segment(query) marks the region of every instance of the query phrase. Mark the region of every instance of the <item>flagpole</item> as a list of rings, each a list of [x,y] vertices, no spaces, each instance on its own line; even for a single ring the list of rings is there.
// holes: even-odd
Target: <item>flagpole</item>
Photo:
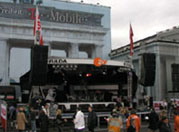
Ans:
[[[130,54],[128,56],[129,62],[131,65],[131,67],[133,63],[132,62],[134,52],[133,49],[133,36],[134,36],[131,24],[131,21],[130,23],[129,35],[130,43]],[[130,101],[130,106],[133,107],[132,104],[133,104],[132,93],[132,85],[133,79],[132,75],[133,77],[132,72],[131,70],[128,74],[128,88],[129,86],[128,93],[128,97]]]

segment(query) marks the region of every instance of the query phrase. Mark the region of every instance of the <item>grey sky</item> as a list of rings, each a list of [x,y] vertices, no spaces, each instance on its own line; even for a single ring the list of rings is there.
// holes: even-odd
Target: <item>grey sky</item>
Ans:
[[[120,47],[129,43],[129,23],[131,22],[133,28],[134,36],[134,41],[147,37],[156,33],[157,32],[165,30],[169,28],[173,28],[173,26],[178,26],[179,24],[179,0],[83,0],[85,4],[86,3],[94,3],[92,4],[100,3],[100,5],[104,5],[112,7],[111,8],[111,17],[112,39],[112,49],[114,49]],[[80,0],[71,0],[74,1],[82,1]]]

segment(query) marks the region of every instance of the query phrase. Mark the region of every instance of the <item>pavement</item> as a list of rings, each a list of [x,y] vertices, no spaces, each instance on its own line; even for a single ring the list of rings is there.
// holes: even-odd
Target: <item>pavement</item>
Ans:
[[[74,132],[73,127],[63,127],[63,132]],[[102,127],[104,128],[97,128],[96,127],[95,132],[107,132],[107,127]],[[148,128],[147,130],[147,124],[143,124],[145,125],[142,125],[141,130],[141,132],[147,132]],[[50,127],[49,132],[58,132],[58,129],[54,127],[55,128],[51,128]],[[19,132],[17,130],[13,129],[11,130],[6,131],[8,132]],[[0,128],[0,132],[4,132],[2,128]],[[83,131],[86,132],[90,132],[87,130]],[[124,130],[122,131],[120,132],[127,132]],[[40,132],[40,130],[36,131],[39,132]],[[27,131],[25,132],[29,132],[31,131]]]
[[[142,123],[141,130],[140,132],[148,132],[148,122],[147,121],[143,121]],[[72,124],[71,126],[64,126],[63,128],[63,132],[74,132]],[[102,126],[104,127],[97,128],[96,127],[95,132],[107,132],[107,126]],[[50,129],[49,127],[49,132],[58,132],[58,129],[55,127],[51,127]],[[10,130],[10,127],[8,124],[8,128],[9,130],[6,132],[18,132],[18,131],[14,129],[16,128],[14,128]],[[170,122],[171,128],[172,126],[172,131],[170,132],[173,132],[173,128],[174,124],[172,120]],[[0,126],[0,132],[4,132],[4,131]],[[120,132],[126,132],[126,130],[124,129]],[[83,131],[86,132],[90,132],[87,130]],[[39,128],[37,131],[38,132],[40,132]],[[29,132],[31,131],[27,131],[25,132]],[[158,132],[157,130],[156,132]],[[124,127],[125,129],[125,126]]]

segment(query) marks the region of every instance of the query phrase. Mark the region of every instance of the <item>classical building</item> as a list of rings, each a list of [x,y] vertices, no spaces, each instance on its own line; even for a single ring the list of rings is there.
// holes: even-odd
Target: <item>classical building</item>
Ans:
[[[104,59],[108,59],[108,55],[111,49],[111,38],[110,15],[110,7],[102,6],[98,4],[94,5],[81,2],[76,2],[53,0],[44,0],[42,4],[39,7],[40,17],[42,25],[42,30],[44,45],[49,45],[49,57],[52,50],[63,50],[65,53],[67,58],[79,58],[79,52],[86,52],[87,58],[91,58],[100,57]],[[35,4],[27,1],[23,2],[23,0],[0,0],[0,81],[0,85],[9,85],[9,76],[10,50],[15,47],[22,48],[30,48],[34,43],[33,33],[33,29],[35,13]]]
[[[145,95],[152,96],[154,100],[161,100],[171,98],[179,97],[179,28],[177,27],[173,27],[175,28],[164,31],[158,33],[154,35],[138,41],[134,43],[134,55],[131,59],[134,66],[134,70],[135,70],[139,78],[138,90],[136,94],[137,94],[136,98],[140,99]],[[126,46],[113,50],[112,50],[110,54],[109,53],[111,59],[116,60],[123,60],[130,61],[129,53],[130,49],[130,45],[126,45]],[[147,78],[146,81],[150,81],[153,80],[153,82],[149,82],[153,85],[149,86],[144,86],[140,84],[140,81],[145,78]],[[148,54],[148,60],[147,62],[146,58],[144,62],[144,56],[145,58]],[[153,59],[152,61],[150,60]]]

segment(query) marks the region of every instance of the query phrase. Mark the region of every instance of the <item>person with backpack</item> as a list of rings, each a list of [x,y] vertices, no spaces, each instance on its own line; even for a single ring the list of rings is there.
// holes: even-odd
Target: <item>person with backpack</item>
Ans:
[[[130,120],[130,125],[127,130],[127,132],[136,132],[135,120],[136,119],[132,118]]]
[[[97,118],[96,114],[91,106],[88,107],[88,113],[89,111],[88,116],[88,129],[90,132],[94,132],[94,130],[96,126],[97,122]]]
[[[131,109],[131,114],[128,118],[126,128],[127,126],[127,130],[130,126],[130,121],[131,119],[135,119],[135,124],[136,132],[140,132],[141,125],[140,118],[136,115],[136,111],[133,109],[132,111]]]

